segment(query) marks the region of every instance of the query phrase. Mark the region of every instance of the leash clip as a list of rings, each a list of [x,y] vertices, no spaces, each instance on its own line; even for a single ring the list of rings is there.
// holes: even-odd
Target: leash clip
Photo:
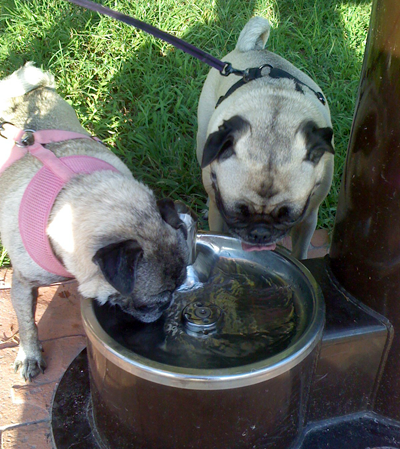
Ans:
[[[23,134],[20,139],[20,140],[15,142],[16,146],[20,147],[25,148],[34,144],[35,140],[34,134],[36,130],[29,129],[25,129],[24,131],[23,129]]]
[[[227,62],[226,62],[223,68],[220,72],[221,75],[226,77],[232,74],[239,76],[244,76],[245,71],[233,68],[231,63]]]
[[[226,77],[232,74],[237,76],[241,76],[244,82],[246,83],[255,79],[262,77],[262,70],[266,67],[272,68],[271,64],[265,64],[258,67],[252,68],[248,68],[244,70],[241,70],[233,68],[231,63],[227,62],[224,66],[220,73],[221,75]]]

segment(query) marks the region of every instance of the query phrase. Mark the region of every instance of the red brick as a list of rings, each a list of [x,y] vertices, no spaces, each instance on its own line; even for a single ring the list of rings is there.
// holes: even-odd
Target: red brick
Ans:
[[[47,340],[53,338],[78,335],[85,336],[81,320],[80,307],[80,297],[77,291],[77,283],[71,283],[39,289],[39,293],[36,318],[38,325],[40,340]],[[52,305],[49,307],[50,301]]]
[[[327,230],[323,229],[318,229],[314,234],[311,240],[311,245],[315,248],[325,247],[329,246],[329,235]]]
[[[2,434],[2,440],[1,449],[54,449],[50,425],[50,422],[40,422],[42,423],[31,424],[5,430]]]
[[[85,346],[86,342],[85,337],[67,337],[43,342],[44,356],[48,366],[44,374],[40,374],[30,382],[25,382],[18,373],[14,373],[13,366],[14,360],[17,354],[17,348],[9,348],[1,350],[0,358],[0,427],[4,427],[28,423],[49,419],[52,405],[53,396],[58,384],[69,365]]]
[[[0,427],[9,429],[2,434],[4,443],[1,449],[10,448],[24,449],[20,435],[31,435],[35,433],[36,421],[49,421],[53,397],[59,381],[69,365],[85,346],[86,342],[80,316],[80,300],[75,281],[63,284],[40,288],[35,318],[38,325],[40,338],[44,348],[44,355],[47,365],[46,373],[38,375],[32,382],[25,383],[19,373],[14,373],[13,364],[18,351],[18,328],[15,313],[11,304],[9,289],[0,289]],[[38,448],[45,449],[43,431]],[[12,427],[21,425],[27,429],[18,431]],[[33,439],[29,438],[29,443],[35,444]]]
[[[9,288],[11,287],[12,269],[13,268],[0,268],[0,289]]]

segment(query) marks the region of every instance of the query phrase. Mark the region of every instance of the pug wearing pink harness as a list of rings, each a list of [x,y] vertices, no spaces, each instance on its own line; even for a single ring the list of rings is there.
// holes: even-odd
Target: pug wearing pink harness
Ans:
[[[9,254],[13,268],[11,299],[18,318],[20,338],[20,346],[15,365],[25,379],[31,379],[46,367],[34,319],[34,314],[38,287],[69,278],[76,278],[81,295],[94,298],[101,304],[112,303],[144,323],[155,321],[170,304],[173,291],[184,281],[188,256],[185,225],[180,219],[172,201],[168,199],[157,201],[150,189],[135,179],[121,160],[82,128],[72,107],[56,93],[53,76],[29,63],[0,82],[0,221],[1,239]]]

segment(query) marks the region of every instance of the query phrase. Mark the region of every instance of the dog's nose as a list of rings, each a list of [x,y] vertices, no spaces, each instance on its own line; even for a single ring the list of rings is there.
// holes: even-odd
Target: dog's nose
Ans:
[[[257,243],[262,243],[266,242],[270,239],[271,235],[271,231],[270,230],[266,225],[262,224],[259,224],[252,228],[252,229],[249,233],[249,235],[250,239]]]

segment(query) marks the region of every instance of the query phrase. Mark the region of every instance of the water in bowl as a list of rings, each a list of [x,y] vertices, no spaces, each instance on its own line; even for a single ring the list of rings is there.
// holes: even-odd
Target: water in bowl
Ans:
[[[157,362],[178,367],[196,369],[218,369],[238,367],[264,360],[286,349],[295,336],[298,323],[296,311],[296,294],[292,287],[275,273],[269,273],[265,267],[255,265],[244,260],[223,257],[218,259],[205,282],[188,282],[175,293],[173,303],[160,320],[150,324],[141,323],[123,312],[117,307],[95,305],[97,318],[108,334],[121,344],[135,353]]]

